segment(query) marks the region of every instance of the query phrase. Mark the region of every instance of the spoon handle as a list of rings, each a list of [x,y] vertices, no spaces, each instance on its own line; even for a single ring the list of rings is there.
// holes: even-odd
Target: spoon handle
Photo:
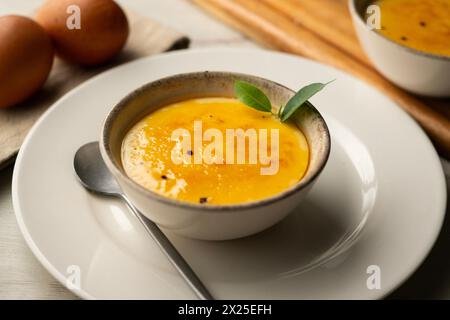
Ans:
[[[142,216],[125,195],[121,195],[122,198],[136,217],[142,224],[146,230],[156,242],[161,250],[184,279],[195,293],[201,300],[214,300],[213,297],[189,265],[173,245],[156,224]]]

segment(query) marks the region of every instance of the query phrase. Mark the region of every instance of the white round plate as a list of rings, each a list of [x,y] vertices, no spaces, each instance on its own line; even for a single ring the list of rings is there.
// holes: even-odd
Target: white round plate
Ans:
[[[336,81],[311,100],[329,123],[332,139],[332,152],[325,170],[305,203],[278,225],[258,235],[234,241],[214,242],[190,240],[166,233],[217,299],[326,299],[343,298],[370,299],[383,297],[405,280],[424,259],[435,241],[442,224],[446,202],[445,180],[437,154],[428,139],[414,121],[383,95],[355,78],[329,67],[290,55],[258,50],[226,49],[209,49],[174,52],[144,59],[121,66],[95,77],[61,99],[34,126],[20,150],[13,175],[13,201],[19,225],[32,251],[51,274],[64,284],[69,280],[73,281],[79,269],[81,288],[70,288],[83,298],[194,299],[194,295],[122,203],[90,194],[77,182],[73,169],[73,155],[83,143],[98,140],[102,123],[107,113],[126,94],[145,83],[173,74],[203,70],[243,72],[274,80],[295,89],[312,82]]]

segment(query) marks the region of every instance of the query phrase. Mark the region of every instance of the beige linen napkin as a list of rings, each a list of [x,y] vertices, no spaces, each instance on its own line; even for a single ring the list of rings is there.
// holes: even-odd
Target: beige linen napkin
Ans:
[[[109,64],[100,68],[90,69],[85,69],[66,63],[56,58],[49,78],[44,86],[38,93],[22,104],[9,109],[0,109],[0,169],[13,161],[28,131],[45,110],[66,93],[84,81],[99,73],[117,65],[139,58],[168,50],[186,48],[189,44],[189,40],[179,33],[166,27],[162,26],[147,18],[128,11],[127,15],[130,23],[130,35],[127,44],[122,53]]]

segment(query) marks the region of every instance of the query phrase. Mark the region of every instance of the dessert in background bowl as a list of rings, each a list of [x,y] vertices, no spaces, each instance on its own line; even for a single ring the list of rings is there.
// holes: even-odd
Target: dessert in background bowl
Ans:
[[[357,35],[363,47],[377,70],[387,78],[399,86],[413,93],[427,96],[440,97],[450,97],[450,0],[349,0],[349,5]],[[381,19],[380,29],[371,29],[367,24],[367,17],[378,13]],[[379,13],[366,10],[372,5],[378,6]]]
[[[381,28],[378,32],[388,38],[404,46],[421,51],[426,53],[450,57],[450,0],[377,0],[373,3],[379,6],[382,17],[382,24]]]
[[[134,91],[115,106],[108,116],[103,127],[100,144],[102,155],[108,167],[116,178],[125,194],[142,213],[161,227],[191,238],[210,240],[225,240],[247,236],[266,229],[286,217],[303,199],[325,166],[330,150],[330,136],[325,122],[317,110],[309,102],[285,123],[269,114],[248,108],[234,97],[234,85],[236,80],[243,80],[256,86],[266,93],[275,108],[284,105],[296,93],[282,85],[257,77],[235,73],[217,72],[199,72],[168,77],[148,84]],[[248,129],[254,127],[267,134],[272,129],[277,129],[279,134],[279,162],[275,174],[260,174],[265,169],[271,168],[272,158],[264,164],[247,163],[251,157],[250,148],[244,152],[246,163],[228,163],[228,150],[224,149],[221,155],[227,162],[216,162],[218,154],[215,149],[212,163],[207,163],[205,155],[209,142],[195,140],[198,120],[202,120],[203,138],[209,129],[215,129],[216,137],[230,129]],[[188,135],[193,139],[186,150],[180,138]],[[267,150],[267,155],[275,149],[270,142],[258,151]],[[184,130],[174,138],[174,133],[179,129]],[[238,146],[234,145],[231,150],[235,151]],[[225,135],[222,141],[228,141]]]

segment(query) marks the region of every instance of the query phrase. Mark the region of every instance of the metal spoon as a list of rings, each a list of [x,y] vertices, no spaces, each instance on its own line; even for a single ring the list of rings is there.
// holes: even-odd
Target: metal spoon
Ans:
[[[91,142],[79,148],[74,157],[74,169],[82,185],[88,190],[101,195],[116,197],[121,198],[128,206],[132,212],[142,224],[146,230],[157,244],[161,250],[192,289],[199,298],[203,300],[213,300],[212,296],[188,264],[156,224],[152,222],[139,213],[133,205],[123,193],[115,179],[106,166],[101,156],[99,148],[98,142]]]

